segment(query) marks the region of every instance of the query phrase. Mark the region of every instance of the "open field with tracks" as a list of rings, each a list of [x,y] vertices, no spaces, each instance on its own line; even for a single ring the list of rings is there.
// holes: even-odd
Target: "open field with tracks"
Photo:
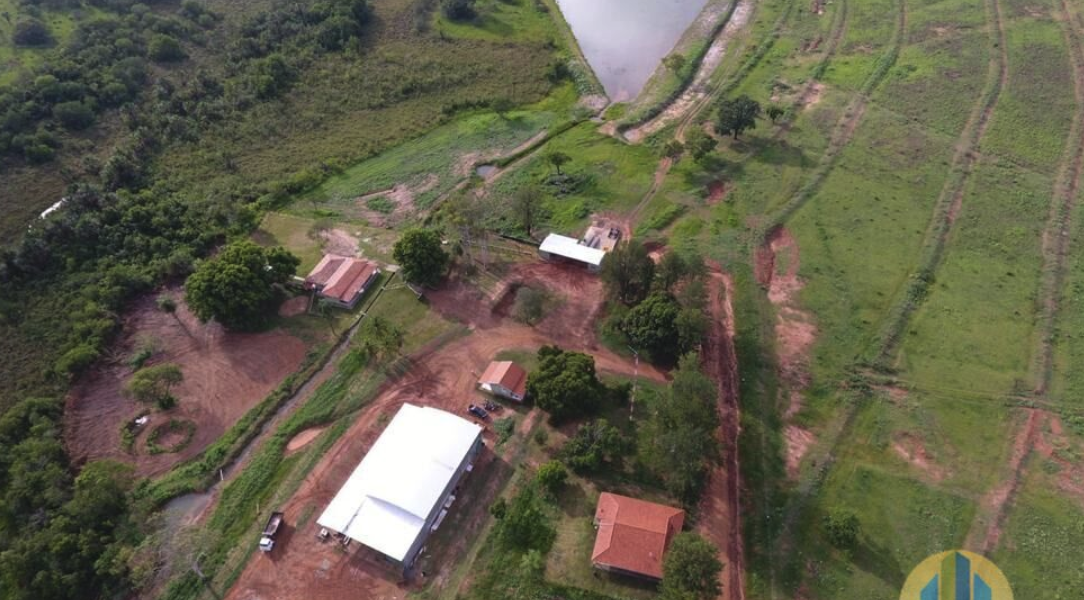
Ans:
[[[315,541],[315,517],[399,405],[408,401],[460,412],[475,394],[475,373],[496,355],[534,366],[536,349],[550,342],[592,354],[607,382],[639,382],[637,402],[605,404],[603,415],[634,441],[667,388],[670,369],[650,366],[606,322],[620,308],[589,273],[540,261],[531,242],[550,231],[576,236],[597,219],[646,244],[655,261],[670,251],[703,257],[707,330],[697,348],[717,396],[719,454],[701,496],[687,505],[690,527],[716,544],[723,564],[721,600],[819,600],[896,597],[910,570],[931,554],[958,547],[985,554],[1000,564],[1019,598],[1072,598],[1084,585],[1084,467],[1084,215],[1080,191],[1084,165],[1084,6],[1077,0],[733,0],[697,28],[680,47],[704,59],[677,73],[659,71],[641,101],[604,110],[552,1],[483,0],[476,20],[456,24],[432,11],[419,31],[413,1],[376,3],[377,22],[360,55],[334,56],[302,75],[293,91],[193,140],[167,146],[156,163],[172,186],[198,196],[258,190],[251,237],[264,246],[284,245],[309,269],[328,251],[390,261],[399,231],[418,225],[439,229],[456,262],[450,278],[419,295],[390,272],[364,307],[336,319],[285,314],[252,339],[182,337],[196,323],[156,312],[144,294],[102,368],[78,387],[72,405],[96,399],[101,412],[70,410],[68,431],[77,457],[118,456],[157,478],[139,488],[140,499],[155,508],[194,491],[206,505],[184,517],[198,542],[159,564],[142,597],[258,599],[343,596],[489,600],[522,588],[564,600],[650,600],[657,587],[594,572],[587,563],[597,493],[614,489],[677,505],[678,497],[629,461],[602,473],[573,475],[563,491],[541,504],[540,517],[555,524],[553,545],[538,555],[508,548],[487,508],[499,498],[512,501],[582,424],[553,425],[537,407],[517,407],[486,426],[487,453],[466,489],[466,500],[422,557],[421,577],[407,582],[360,555],[344,553]],[[140,329],[169,333],[164,354],[205,375],[178,391],[192,418],[211,412],[184,453],[154,457],[121,451],[119,422],[135,415],[135,404],[120,397],[121,354],[132,352]],[[742,94],[781,111],[737,137],[715,134],[716,103]],[[373,315],[401,327],[407,340],[392,360],[370,361],[354,336]],[[290,526],[276,553],[264,557],[253,545],[268,507],[284,507]],[[521,287],[545,292],[547,316],[530,326],[513,321],[510,307]],[[843,511],[860,524],[854,542],[843,548],[826,528],[826,516]],[[33,348],[18,359],[32,366],[52,361],[23,327],[8,342]],[[542,197],[533,224],[525,226],[513,199],[534,189]],[[244,365],[235,381],[223,381],[231,359],[265,352],[272,345],[281,356]],[[715,145],[700,161],[684,146],[702,128]],[[153,547],[168,555],[172,529],[162,529]],[[38,57],[21,52],[0,59],[29,66]],[[34,213],[46,193],[9,213]],[[202,560],[205,582],[181,560]],[[498,113],[490,104],[498,94],[512,102]],[[272,392],[297,367],[305,375]],[[55,196],[54,179],[34,181]],[[573,73],[551,79],[555,63]]]

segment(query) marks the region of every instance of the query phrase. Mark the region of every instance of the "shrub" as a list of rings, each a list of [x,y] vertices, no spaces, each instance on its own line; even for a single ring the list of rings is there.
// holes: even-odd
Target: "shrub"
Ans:
[[[71,130],[83,130],[90,126],[94,121],[95,116],[93,111],[86,103],[78,101],[70,101],[57,104],[53,107],[53,114],[64,127]]]
[[[551,496],[555,496],[563,487],[566,483],[569,475],[567,470],[561,462],[556,460],[551,460],[541,466],[538,471],[536,478],[539,485]]]
[[[16,46],[27,47],[41,47],[50,45],[55,41],[47,25],[38,19],[27,19],[18,22],[15,27],[12,37],[12,39]]]
[[[99,357],[99,350],[90,344],[85,343],[76,346],[66,352],[57,362],[55,366],[56,370],[61,373],[72,375],[78,374],[88,367]]]
[[[829,541],[838,548],[845,549],[852,548],[856,543],[861,531],[860,523],[856,515],[848,509],[836,508],[824,516],[824,525]]]
[[[533,325],[543,318],[546,297],[544,293],[532,288],[524,287],[518,290],[513,308],[512,315],[516,320],[529,325]]]
[[[441,9],[444,16],[450,20],[459,21],[473,19],[476,15],[475,5],[475,0],[441,0]]]
[[[148,45],[148,56],[154,61],[163,63],[174,62],[178,62],[187,58],[186,54],[177,39],[165,34],[156,34],[151,39]]]
[[[565,444],[561,449],[559,455],[574,470],[581,473],[597,472],[603,465],[620,455],[626,445],[620,431],[605,419],[598,419],[578,427],[576,432]]]

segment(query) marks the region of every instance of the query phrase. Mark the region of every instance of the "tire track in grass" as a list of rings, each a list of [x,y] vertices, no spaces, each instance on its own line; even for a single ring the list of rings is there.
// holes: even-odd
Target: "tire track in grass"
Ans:
[[[1081,141],[1084,124],[1084,52],[1079,38],[1084,32],[1079,16],[1072,12],[1066,0],[1059,0],[1056,6],[1063,14],[1063,19],[1052,13],[1052,19],[1061,22],[1072,70],[1075,110],[1052,194],[1048,220],[1042,236],[1043,265],[1038,298],[1039,315],[1039,334],[1033,365],[1036,384],[1031,395],[1040,407],[1026,408],[1027,419],[1014,439],[1006,477],[984,496],[967,537],[967,545],[983,553],[988,553],[998,547],[1004,522],[1025,474],[1027,459],[1041,438],[1040,428],[1050,417],[1049,407],[1043,409],[1053,372],[1053,345],[1061,292],[1065,277],[1066,260],[1070,245],[1071,217],[1078,198],[1080,177],[1084,168],[1084,145]]]
[[[987,130],[1003,89],[1008,83],[1008,60],[1006,38],[999,0],[985,0],[992,49],[988,69],[988,81],[982,96],[974,108],[962,135],[958,140],[947,180],[937,200],[920,257],[919,266],[887,315],[872,356],[868,361],[881,370],[888,370],[898,348],[901,333],[906,327],[912,315],[921,304],[936,271],[941,263],[947,243],[962,205],[966,187],[979,156],[979,146]]]
[[[879,58],[873,71],[868,75],[858,93],[848,105],[834,127],[828,146],[822,155],[819,164],[802,187],[797,190],[785,204],[767,218],[755,239],[763,242],[774,228],[782,225],[813,197],[836,165],[841,154],[853,138],[855,132],[862,121],[871,95],[884,80],[888,73],[896,63],[906,39],[907,25],[907,9],[905,0],[898,0],[897,24],[888,50]]]
[[[1061,293],[1066,273],[1066,260],[1071,240],[1071,218],[1078,199],[1079,185],[1084,164],[1084,80],[1084,51],[1081,44],[1084,27],[1079,16],[1071,11],[1067,0],[1060,0],[1059,4],[1063,17],[1061,21],[1071,63],[1076,107],[1054,189],[1048,222],[1043,234],[1042,252],[1044,261],[1039,294],[1039,338],[1033,366],[1036,380],[1034,396],[1046,397],[1053,374],[1053,350]]]

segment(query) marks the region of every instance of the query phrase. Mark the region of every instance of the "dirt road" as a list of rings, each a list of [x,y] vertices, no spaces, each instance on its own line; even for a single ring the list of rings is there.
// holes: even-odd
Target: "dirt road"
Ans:
[[[723,449],[723,460],[713,471],[699,508],[700,518],[697,527],[698,531],[718,547],[724,567],[721,577],[723,592],[719,600],[744,600],[744,548],[741,529],[740,489],[741,485],[738,439],[740,433],[739,386],[736,353],[734,345],[735,318],[731,300],[733,289],[732,280],[718,269],[717,265],[712,265],[709,288],[712,328],[703,352],[704,368],[718,384],[719,408],[721,419],[720,435]]]

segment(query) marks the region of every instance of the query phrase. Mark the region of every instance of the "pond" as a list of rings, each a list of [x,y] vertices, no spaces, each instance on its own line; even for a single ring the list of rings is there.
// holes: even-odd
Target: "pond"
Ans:
[[[632,100],[639,93],[659,63],[671,50],[706,4],[707,0],[556,0],[582,50],[612,101],[616,102]]]

